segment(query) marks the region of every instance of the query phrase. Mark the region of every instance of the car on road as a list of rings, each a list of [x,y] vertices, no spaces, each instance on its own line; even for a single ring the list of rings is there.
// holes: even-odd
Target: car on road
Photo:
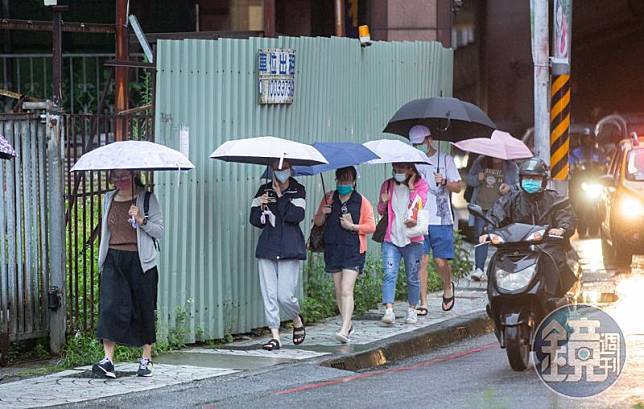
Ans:
[[[607,266],[627,266],[631,264],[633,254],[644,254],[644,138],[637,137],[637,133],[633,133],[633,137],[619,142],[612,155],[607,174],[600,179],[604,189],[599,203],[601,239],[604,262]]]

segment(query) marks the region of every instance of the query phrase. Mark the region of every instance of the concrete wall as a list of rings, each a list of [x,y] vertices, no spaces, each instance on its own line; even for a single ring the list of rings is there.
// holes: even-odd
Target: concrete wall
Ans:
[[[451,41],[451,1],[445,0],[372,0],[370,4],[371,24],[372,37],[377,40],[387,40],[391,41],[412,40],[440,41],[445,46],[449,46]]]

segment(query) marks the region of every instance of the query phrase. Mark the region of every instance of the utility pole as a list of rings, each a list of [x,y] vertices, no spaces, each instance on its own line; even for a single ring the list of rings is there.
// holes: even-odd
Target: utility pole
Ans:
[[[334,0],[335,6],[335,35],[338,37],[343,37],[346,35],[345,26],[345,0]]]
[[[572,0],[553,0],[553,14],[552,74],[550,96],[551,94],[550,129],[551,175],[555,189],[561,194],[567,195],[569,171],[569,151],[570,147],[569,132],[571,121],[571,81],[570,70],[571,48]]]
[[[545,163],[550,164],[550,137],[549,92],[549,37],[548,14],[548,0],[531,0],[530,2],[532,37],[532,52],[534,67],[534,148],[536,157],[545,161]]]
[[[52,7],[53,12],[52,29],[52,99],[56,107],[62,107],[62,84],[61,80],[62,72],[62,12],[67,10],[69,6],[57,5]]]
[[[264,29],[263,29],[265,37],[275,37],[276,33],[276,25],[275,4],[275,0],[263,0],[264,24]]]
[[[128,0],[116,0],[116,61],[122,62],[129,60],[128,47],[127,22],[127,6]],[[117,114],[128,109],[128,68],[116,66],[115,69],[115,81],[116,85],[115,94],[115,106]],[[117,118],[116,122],[115,137],[117,141],[121,141],[125,139],[127,132],[127,118]]]

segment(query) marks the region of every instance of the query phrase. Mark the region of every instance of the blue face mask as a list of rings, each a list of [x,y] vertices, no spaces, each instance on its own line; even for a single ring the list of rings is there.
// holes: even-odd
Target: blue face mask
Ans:
[[[277,180],[281,183],[285,183],[289,178],[291,175],[291,171],[290,169],[287,169],[283,170],[275,170],[273,171]]]
[[[337,186],[336,184],[336,191],[337,189],[339,195],[344,196],[350,194],[354,189],[353,185],[342,185],[338,184]]]
[[[521,183],[521,186],[524,191],[529,194],[532,194],[540,192],[542,188],[542,183],[540,180],[528,179],[523,179]]]

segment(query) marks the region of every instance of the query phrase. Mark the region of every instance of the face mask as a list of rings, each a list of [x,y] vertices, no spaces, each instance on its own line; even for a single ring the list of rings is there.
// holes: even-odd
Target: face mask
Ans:
[[[281,183],[285,183],[289,178],[291,175],[291,171],[290,169],[287,169],[283,170],[275,170],[273,171],[277,180]]]
[[[394,173],[394,178],[396,182],[401,183],[405,182],[407,179],[407,174],[403,173]]]
[[[419,145],[415,145],[415,148],[424,153],[427,153],[427,146],[425,144],[421,144]]]
[[[521,187],[526,193],[531,194],[538,193],[542,188],[542,182],[538,180],[530,179],[523,179],[521,183]]]
[[[353,190],[354,189],[353,185],[336,185],[336,191],[337,189],[339,195],[344,196],[350,194]]]

